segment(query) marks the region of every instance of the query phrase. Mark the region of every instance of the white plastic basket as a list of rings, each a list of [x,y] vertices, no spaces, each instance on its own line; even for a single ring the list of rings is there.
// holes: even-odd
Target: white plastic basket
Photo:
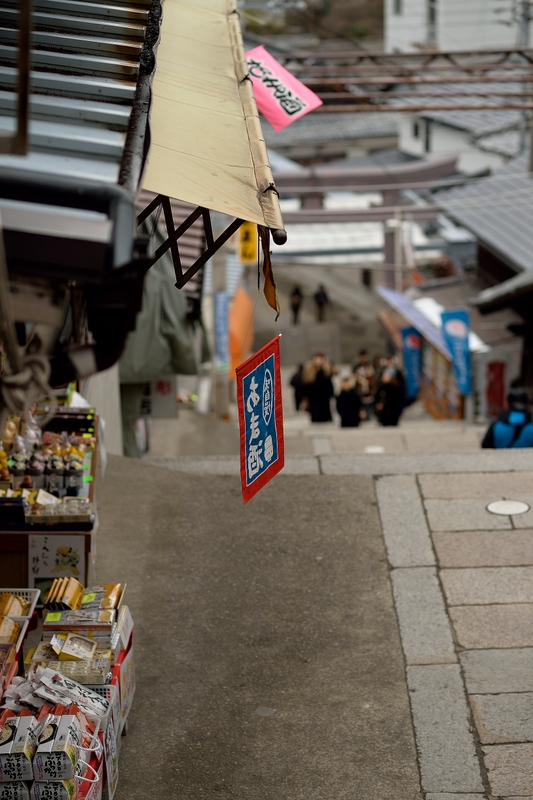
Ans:
[[[86,684],[85,688],[92,690],[109,701],[109,708],[107,713],[104,717],[100,717],[100,730],[105,731],[107,728],[110,717],[113,713],[113,718],[115,730],[115,737],[117,734],[118,716],[120,712],[118,693],[118,687],[110,684],[100,685],[90,685]]]
[[[31,602],[30,608],[27,614],[16,618],[27,620],[31,619],[32,616],[37,604],[40,594],[40,590],[31,588],[0,588],[0,594],[6,592],[20,596],[25,600]]]

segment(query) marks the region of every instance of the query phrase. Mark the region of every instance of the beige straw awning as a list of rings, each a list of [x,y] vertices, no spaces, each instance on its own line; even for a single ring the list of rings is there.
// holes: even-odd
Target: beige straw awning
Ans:
[[[239,19],[235,0],[164,0],[160,43],[156,52],[157,64],[153,84],[153,98],[150,118],[151,145],[143,183],[143,189],[275,229],[283,229],[283,223],[251,83],[246,77],[247,72]]]

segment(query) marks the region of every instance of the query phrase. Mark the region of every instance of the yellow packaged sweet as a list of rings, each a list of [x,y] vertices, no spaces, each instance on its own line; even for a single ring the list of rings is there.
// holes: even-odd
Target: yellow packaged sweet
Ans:
[[[122,584],[117,583],[115,584],[104,584],[87,588],[81,600],[81,607],[84,609],[116,609],[122,596]]]
[[[20,596],[10,592],[4,592],[0,594],[0,616],[19,617],[27,616],[31,605],[29,601]]]
[[[5,616],[0,616],[0,644],[13,644],[17,642],[22,627],[14,620]]]

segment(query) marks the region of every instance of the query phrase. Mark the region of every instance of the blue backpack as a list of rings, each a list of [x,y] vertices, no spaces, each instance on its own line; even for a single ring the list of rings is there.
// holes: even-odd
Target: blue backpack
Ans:
[[[509,411],[507,421],[501,420],[495,421],[493,429],[494,447],[499,449],[508,448],[526,448],[533,447],[533,423],[523,411]]]

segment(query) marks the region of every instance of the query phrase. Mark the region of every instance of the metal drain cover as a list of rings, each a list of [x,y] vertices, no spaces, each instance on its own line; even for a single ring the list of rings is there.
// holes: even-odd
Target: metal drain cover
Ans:
[[[525,502],[514,500],[499,500],[489,503],[486,508],[489,512],[498,515],[518,515],[523,514],[530,510],[530,506]]]

